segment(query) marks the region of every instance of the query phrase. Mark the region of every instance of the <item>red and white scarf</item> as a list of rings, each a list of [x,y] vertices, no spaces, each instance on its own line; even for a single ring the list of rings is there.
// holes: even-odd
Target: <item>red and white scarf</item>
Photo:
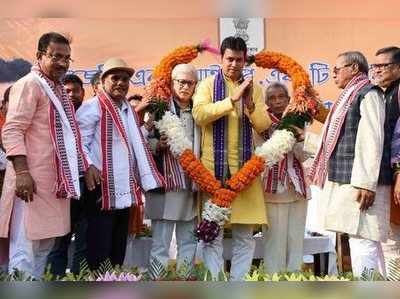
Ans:
[[[127,206],[118,206],[116,190],[120,190],[118,184],[123,184],[124,182],[115,179],[114,175],[113,166],[115,163],[113,155],[113,135],[114,129],[120,135],[122,142],[125,146],[129,164],[124,177],[129,177],[129,187],[130,193],[136,203],[140,205],[142,192],[141,187],[145,191],[165,186],[164,180],[158,172],[150,151],[140,129],[140,122],[137,115],[131,106],[127,102],[128,108],[128,128],[125,128],[121,119],[118,109],[110,98],[104,91],[99,91],[98,96],[101,113],[100,125],[101,131],[102,165],[102,175],[103,179],[102,188],[102,210],[108,210],[118,208],[124,208]]]
[[[186,176],[184,171],[180,165],[179,161],[173,156],[169,149],[166,149],[163,154],[163,168],[165,181],[166,185],[165,188],[166,192],[182,190],[187,188],[187,182],[188,178]],[[171,99],[170,110],[172,114],[177,114],[174,101]]]
[[[32,72],[50,99],[49,112],[49,117],[50,135],[54,149],[54,165],[56,169],[56,181],[55,190],[57,198],[80,198],[79,174],[83,174],[88,169],[88,164],[82,148],[80,131],[76,121],[73,105],[68,96],[61,82],[53,82],[43,73],[38,65],[32,66]],[[55,83],[60,86],[61,94],[57,92]]]
[[[371,82],[365,74],[361,74],[354,77],[346,86],[335,103],[332,107],[324,124],[323,131],[323,135],[315,158],[308,175],[313,183],[321,188],[324,186],[328,169],[328,162],[339,138],[340,132],[348,111],[352,103],[361,89]]]
[[[186,182],[185,175],[179,163],[173,156],[171,152],[168,149],[164,151],[163,158],[163,167],[165,182],[165,192],[174,191],[178,191],[186,188]]]
[[[281,193],[288,190],[288,184],[292,183],[297,193],[301,194],[304,198],[308,198],[309,194],[309,191],[304,178],[304,173],[302,165],[300,161],[294,156],[293,152],[287,153],[282,160],[271,167],[267,167],[264,172],[263,179],[264,191],[267,193]],[[279,120],[276,116],[271,113],[267,111],[273,124],[272,124],[271,128],[264,132],[263,137],[266,142],[271,136],[277,125]]]

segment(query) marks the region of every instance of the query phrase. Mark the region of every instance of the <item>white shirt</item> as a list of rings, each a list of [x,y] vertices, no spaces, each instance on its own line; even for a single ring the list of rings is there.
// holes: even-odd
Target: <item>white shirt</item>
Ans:
[[[100,170],[102,170],[101,136],[101,125],[100,127],[101,111],[97,97],[94,97],[82,103],[76,114],[78,124],[79,124],[82,141],[83,149],[87,156],[89,165],[93,165]],[[128,160],[122,159],[125,155],[125,146],[122,142],[122,138],[116,130],[113,130],[113,141],[119,141],[113,149],[113,157],[115,153],[118,158],[117,161],[121,161],[126,167]],[[126,131],[127,129],[129,103],[124,102],[118,111]],[[133,141],[129,139],[131,134],[127,134],[130,145]],[[131,148],[132,154],[133,152],[132,146]],[[135,158],[133,154],[133,159]]]
[[[97,169],[102,170],[101,128],[100,119],[101,121],[101,110],[99,105],[99,101],[97,97],[93,97],[83,103],[76,113],[77,121],[79,125],[82,141],[83,150],[86,154],[89,165],[94,165]],[[115,181],[123,181],[128,179],[125,176],[129,167],[129,160],[126,148],[119,133],[114,126],[113,135],[113,144],[112,149],[113,163],[113,173]],[[132,155],[132,158],[135,164],[135,157],[132,145],[131,134],[128,133],[128,121],[134,121],[133,119],[129,120],[128,114],[129,104],[124,101],[120,109],[117,109],[125,129]],[[123,207],[130,206],[132,203],[132,197],[127,195],[130,191],[129,184],[124,184],[123,190],[116,190],[116,201],[120,200],[127,201],[124,203],[118,202],[116,206]]]

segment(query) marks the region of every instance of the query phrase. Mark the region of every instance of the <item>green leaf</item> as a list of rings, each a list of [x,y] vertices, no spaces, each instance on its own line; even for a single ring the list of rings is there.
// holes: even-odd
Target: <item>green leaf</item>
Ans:
[[[218,281],[222,281],[227,282],[228,280],[227,273],[226,275],[225,271],[220,271],[218,274]]]
[[[310,115],[306,113],[297,113],[291,112],[287,114],[286,114],[279,123],[278,127],[276,128],[279,130],[285,129],[290,131],[296,136],[297,132],[290,126],[295,126],[302,129],[305,127],[305,123],[310,122],[312,119]]]
[[[146,110],[147,111],[154,114],[154,118],[156,122],[157,121],[161,120],[165,113],[168,109],[168,105],[165,101],[157,99],[152,99],[149,105]]]
[[[51,272],[51,264],[48,264],[46,268],[45,272],[42,276],[42,281],[48,282],[56,280],[61,278],[58,276],[54,276]]]
[[[167,272],[164,266],[158,259],[154,258],[152,258],[150,263],[149,270],[149,274],[151,279],[154,280],[159,280],[164,278],[167,276]]]
[[[400,281],[400,258],[394,258],[390,260],[388,264],[388,280],[391,281]]]
[[[192,266],[190,261],[184,260],[184,261],[182,264],[176,271],[177,276],[181,279],[187,280],[188,279],[189,279],[192,273]]]
[[[375,269],[371,269],[365,268],[362,273],[360,277],[360,280],[363,281],[380,281],[384,280],[383,276],[376,270]]]

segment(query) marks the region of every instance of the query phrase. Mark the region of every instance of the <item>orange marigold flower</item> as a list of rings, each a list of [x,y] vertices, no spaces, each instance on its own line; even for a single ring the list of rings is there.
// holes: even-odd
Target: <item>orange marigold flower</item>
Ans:
[[[246,162],[243,166],[233,177],[229,179],[226,183],[230,188],[236,192],[240,192],[250,185],[255,178],[263,171],[263,168],[264,160],[260,157],[253,155],[251,159]]]
[[[165,83],[170,83],[171,79],[171,74],[172,70],[177,64],[182,63],[188,63],[195,59],[198,54],[197,47],[193,45],[194,46],[185,46],[177,48],[163,58],[160,62],[155,68],[153,72],[153,77],[158,78],[162,78],[167,82]]]
[[[315,115],[317,111],[312,104],[306,105],[307,101],[305,99],[313,101],[314,103],[318,102],[318,95],[313,88],[308,73],[294,60],[288,56],[281,53],[268,51],[262,51],[254,55],[254,61],[257,66],[264,68],[274,68],[288,75],[292,80],[292,84],[294,92],[301,87],[311,91],[308,97],[304,97],[300,95],[295,95],[289,106],[287,111],[302,112],[307,112],[312,114],[310,115]]]
[[[152,75],[152,79],[146,87],[144,97],[149,99],[154,98],[160,99],[164,101],[169,101],[171,97],[171,74],[172,70],[177,64],[184,63],[188,63],[195,59],[199,52],[197,46],[193,45],[189,46],[185,46],[177,48],[170,53],[166,56],[162,58],[160,62],[154,69]]]
[[[233,191],[223,188],[219,189],[213,194],[212,200],[213,203],[218,205],[220,206],[229,207],[231,203],[237,195],[237,193]]]
[[[191,179],[197,184],[198,184],[201,189],[212,194],[221,187],[221,183],[215,179],[215,178],[207,168],[196,158],[194,154],[191,150],[187,149],[179,156],[179,161],[182,167]]]

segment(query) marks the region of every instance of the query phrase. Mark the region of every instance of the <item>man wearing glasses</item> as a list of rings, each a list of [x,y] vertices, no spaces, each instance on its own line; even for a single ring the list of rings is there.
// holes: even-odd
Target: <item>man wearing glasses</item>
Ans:
[[[333,106],[323,128],[323,139],[313,163],[309,174],[313,184],[323,188],[320,200],[326,201],[325,220],[325,229],[338,232],[348,233],[350,237],[349,241],[352,261],[353,276],[360,277],[365,270],[367,275],[374,270],[379,271],[384,277],[385,271],[382,249],[380,243],[387,240],[389,225],[389,207],[390,185],[379,185],[380,167],[383,149],[384,137],[385,105],[381,89],[371,84],[367,76],[369,69],[367,61],[363,54],[353,51],[340,54],[337,58],[336,65],[333,69],[333,78],[335,83],[342,91],[338,99]]]
[[[193,233],[197,223],[196,219],[197,213],[195,195],[192,191],[192,183],[170,151],[167,142],[167,136],[163,134],[155,134],[150,132],[147,136],[153,153],[153,157],[160,172],[164,177],[166,184],[165,188],[146,193],[146,204],[145,208],[146,216],[152,220],[153,240],[150,256],[150,274],[154,278],[159,278],[153,268],[154,260],[158,260],[166,270],[169,260],[169,249],[174,230],[176,234],[177,246],[177,269],[188,271],[185,275],[189,275],[194,263],[197,241]],[[197,81],[197,72],[193,65],[186,64],[178,64],[172,71],[171,75],[173,82],[171,88],[172,94],[169,111],[179,117],[186,130],[187,137],[193,142],[196,129],[192,115],[192,99]]]
[[[388,242],[382,243],[382,247],[386,263],[386,267],[391,259],[400,257],[400,224],[399,217],[400,189],[400,177],[398,174],[400,171],[400,123],[395,127],[400,115],[399,106],[400,62],[400,48],[396,47],[386,47],[376,51],[375,62],[371,67],[375,83],[384,90],[386,109],[384,146],[379,183],[387,185],[391,185],[394,177],[395,181],[394,194],[391,206],[391,215],[390,232]]]
[[[12,162],[7,167],[2,197],[0,201],[0,238],[9,238],[9,272],[11,273],[16,269],[33,278],[39,279],[44,272],[47,256],[53,246],[55,237],[66,235],[70,230],[70,199],[80,199],[79,173],[86,170],[86,163],[80,141],[79,131],[75,120],[73,107],[61,82],[69,67],[71,50],[68,39],[57,33],[51,32],[43,35],[39,40],[36,57],[37,61],[30,73],[16,82],[11,90],[7,119],[2,130],[2,139],[8,159]]]

